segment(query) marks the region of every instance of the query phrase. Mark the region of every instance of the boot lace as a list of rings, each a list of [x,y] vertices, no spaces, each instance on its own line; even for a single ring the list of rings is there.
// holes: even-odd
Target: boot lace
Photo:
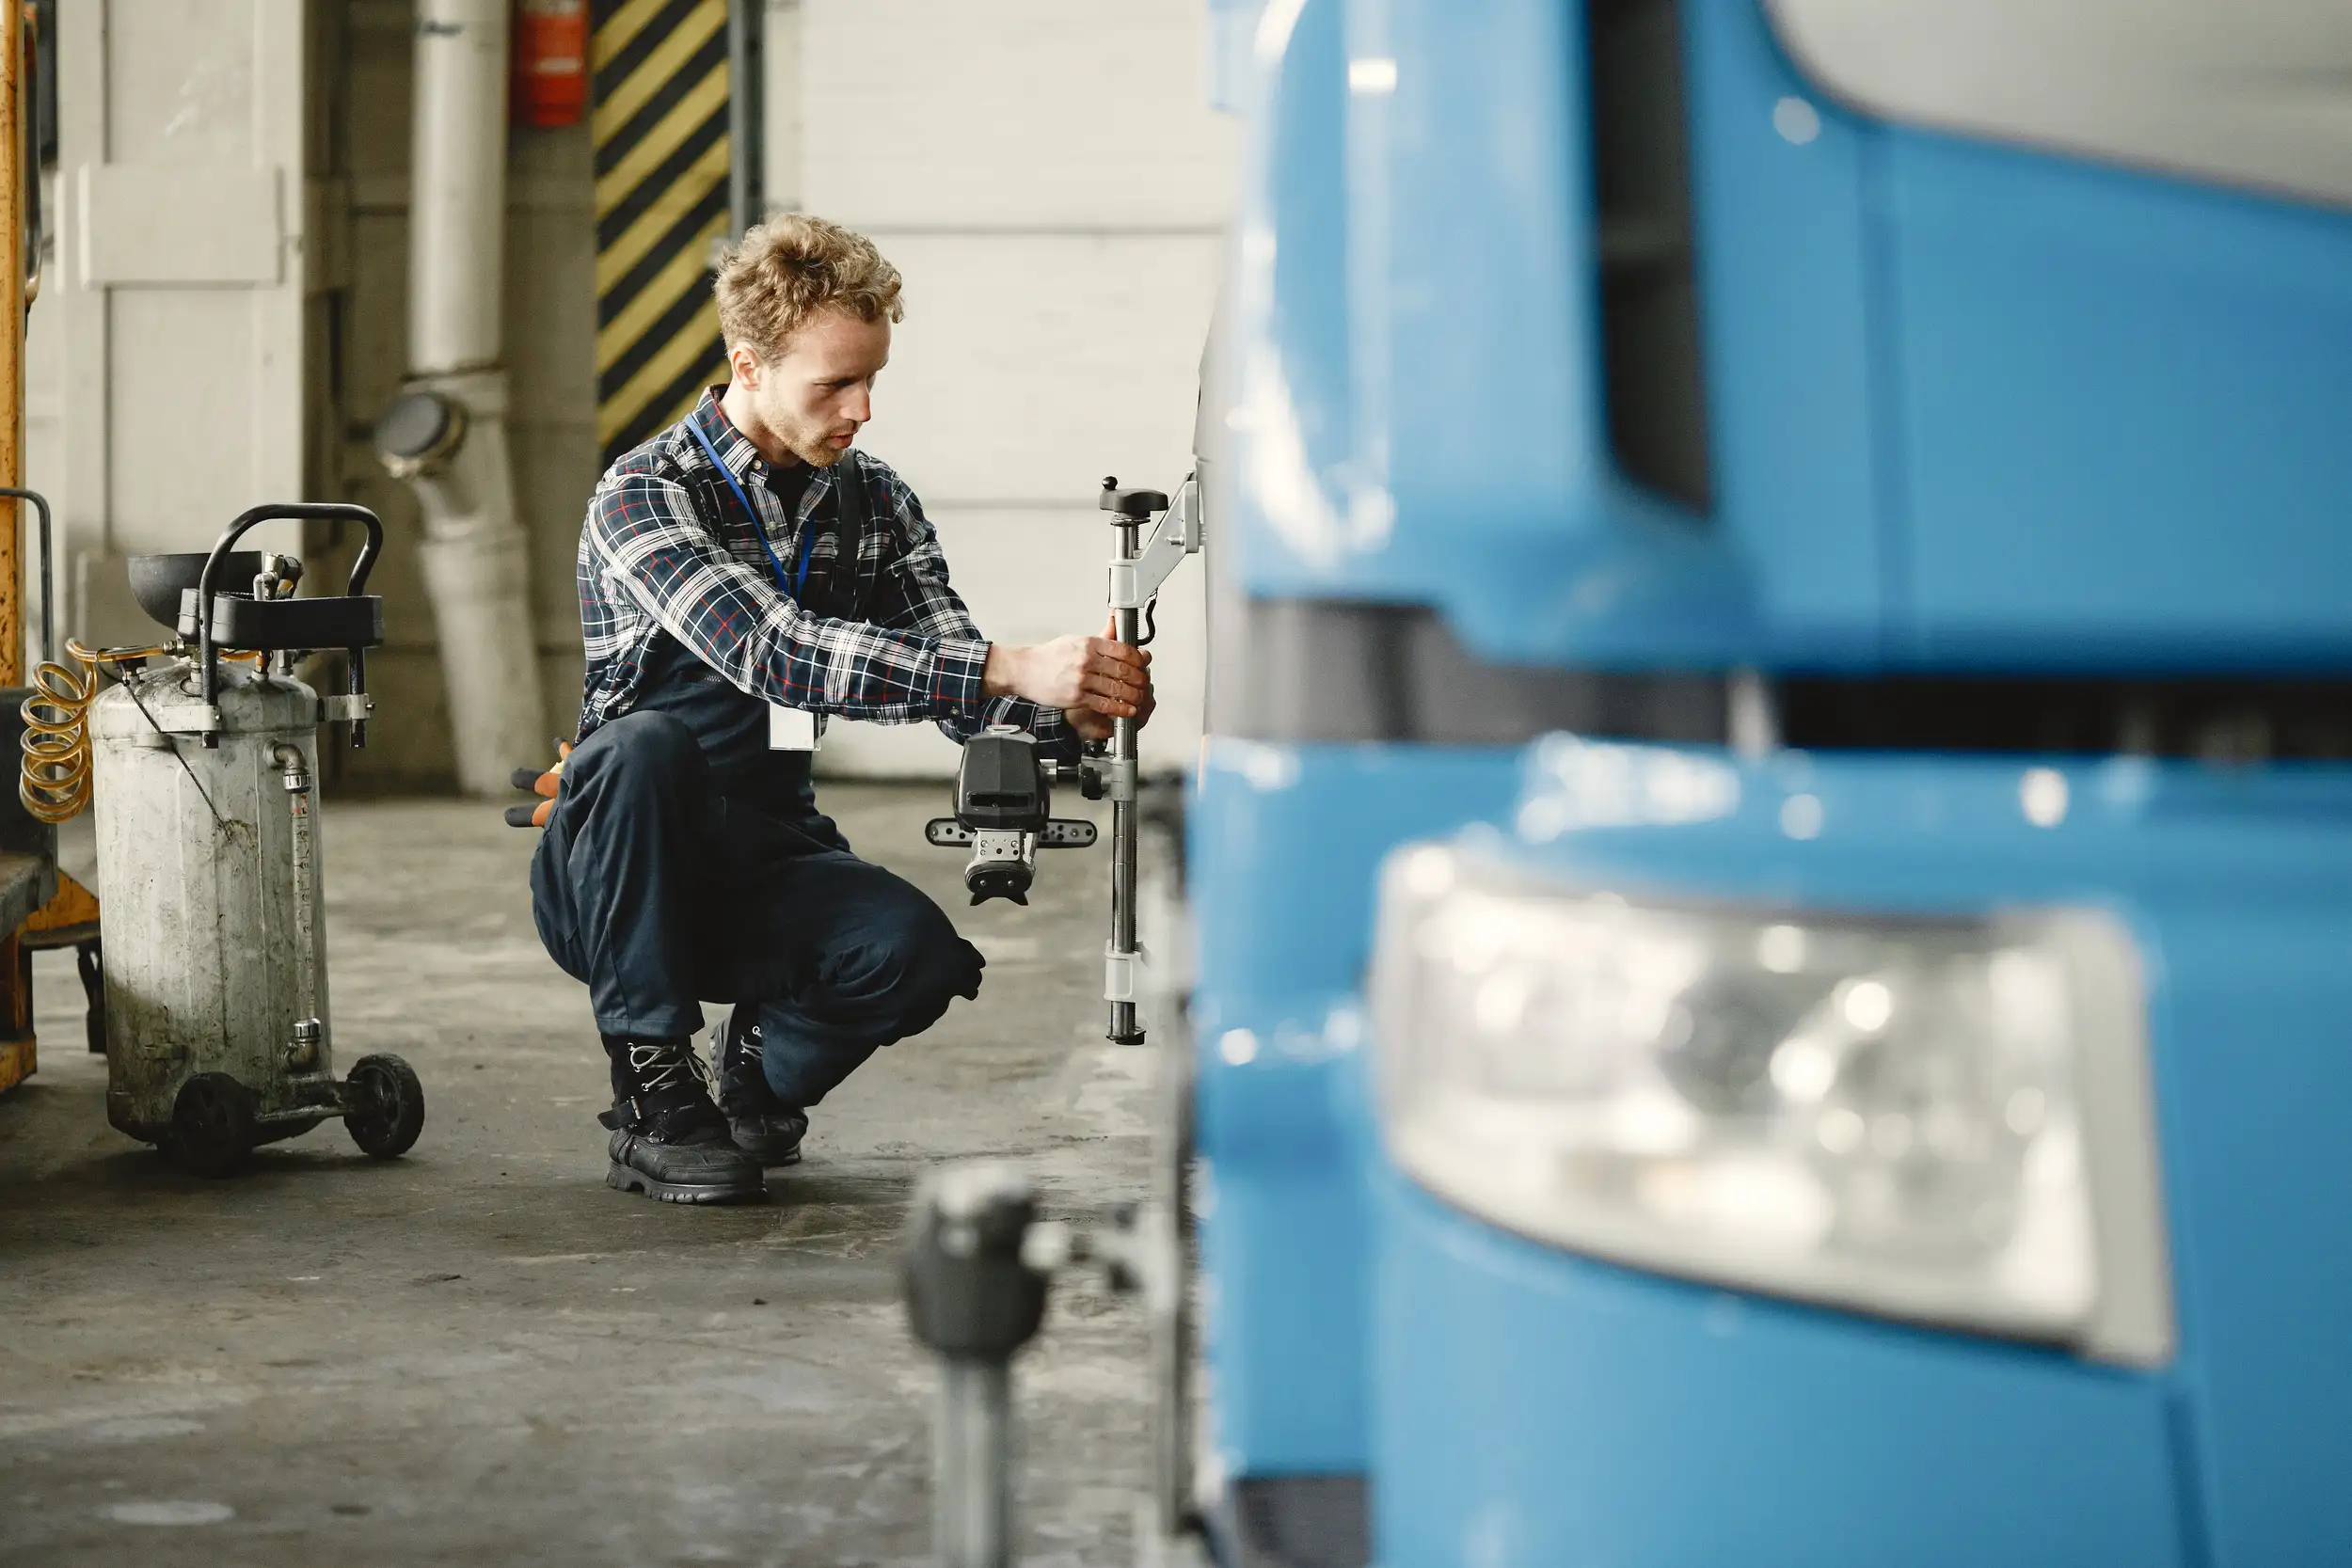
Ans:
[[[706,1096],[710,1092],[711,1081],[708,1069],[690,1042],[630,1042],[628,1046],[629,1069],[641,1095],[652,1095],[674,1089],[698,1090]]]
[[[723,1135],[724,1121],[713,1100],[709,1071],[690,1041],[647,1042],[631,1040],[627,1046],[626,1065],[634,1087],[596,1118],[609,1129],[631,1131],[659,1142],[688,1143],[704,1141],[712,1134]]]

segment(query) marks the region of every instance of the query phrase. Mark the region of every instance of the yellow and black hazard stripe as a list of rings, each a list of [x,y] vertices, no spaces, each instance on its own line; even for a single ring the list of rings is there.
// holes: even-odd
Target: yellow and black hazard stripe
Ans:
[[[724,379],[724,358],[710,286],[713,242],[729,230],[730,137],[726,0],[594,0],[592,50],[598,306],[598,438],[607,465],[684,414],[704,387]]]

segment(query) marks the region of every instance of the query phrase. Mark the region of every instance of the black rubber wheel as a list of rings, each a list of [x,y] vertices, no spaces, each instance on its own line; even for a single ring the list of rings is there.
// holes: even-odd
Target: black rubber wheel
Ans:
[[[344,1123],[355,1144],[371,1158],[389,1159],[403,1155],[415,1144],[424,1122],[424,1103],[421,1083],[412,1069],[396,1054],[371,1054],[355,1063],[346,1079],[351,1103]]]
[[[241,1167],[257,1141],[253,1096],[248,1089],[225,1073],[200,1073],[187,1080],[176,1097],[167,1151],[180,1166],[195,1175],[215,1179],[230,1176]]]

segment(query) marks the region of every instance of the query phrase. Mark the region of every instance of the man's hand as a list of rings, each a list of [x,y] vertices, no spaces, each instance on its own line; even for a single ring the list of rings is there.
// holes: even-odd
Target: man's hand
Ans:
[[[1093,742],[1109,740],[1113,728],[1112,719],[1083,707],[1067,707],[1063,710],[1066,721],[1084,741]],[[1130,649],[1141,661],[1142,694],[1132,704],[1136,710],[1131,718],[1138,731],[1148,722],[1155,708],[1155,692],[1151,684],[1149,670],[1151,656],[1149,650]],[[1106,623],[1104,640],[1111,639],[1115,626],[1114,621]],[[1112,647],[1126,647],[1112,641]]]
[[[1025,646],[992,644],[983,675],[983,689],[988,696],[1018,696],[1063,711],[1070,723],[1087,740],[1107,738],[1114,720],[1123,718],[1145,722],[1155,705],[1149,674],[1150,652],[1111,640],[1107,625],[1104,637],[1066,636],[1042,644]]]

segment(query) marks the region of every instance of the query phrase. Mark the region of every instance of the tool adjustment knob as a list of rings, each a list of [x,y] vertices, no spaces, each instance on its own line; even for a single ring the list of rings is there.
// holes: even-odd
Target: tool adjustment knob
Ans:
[[[1121,489],[1115,476],[1105,476],[1098,501],[1099,509],[1113,513],[1121,521],[1148,521],[1152,515],[1167,511],[1170,504],[1168,496],[1164,492],[1149,489]]]

